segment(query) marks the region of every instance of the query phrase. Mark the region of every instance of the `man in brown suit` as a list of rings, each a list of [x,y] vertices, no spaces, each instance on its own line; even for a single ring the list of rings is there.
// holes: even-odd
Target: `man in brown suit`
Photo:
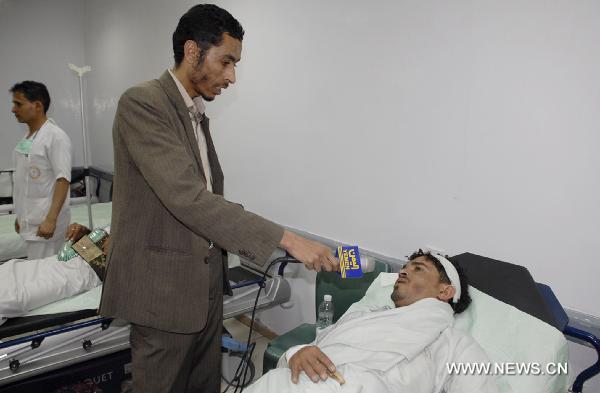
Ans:
[[[337,261],[326,246],[303,238],[223,198],[223,175],[211,137],[202,99],[210,101],[236,79],[234,65],[240,60],[244,32],[239,22],[226,11],[214,5],[197,5],[183,15],[173,35],[175,66],[159,78],[128,89],[120,99],[114,121],[113,136],[115,163],[111,246],[100,311],[102,315],[121,318],[131,322],[133,388],[135,392],[218,392],[220,385],[220,344],[222,324],[222,297],[224,288],[228,291],[225,249],[262,265],[277,247],[282,247],[312,270],[334,269]]]

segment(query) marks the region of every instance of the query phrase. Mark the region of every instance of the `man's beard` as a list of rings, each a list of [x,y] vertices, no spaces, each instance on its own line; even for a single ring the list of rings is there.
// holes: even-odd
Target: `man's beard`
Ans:
[[[195,67],[195,71],[199,72],[200,77],[196,79],[192,79],[192,83],[195,85],[205,80],[207,80],[207,77],[201,73],[201,70],[205,60],[205,53],[203,52],[199,58],[197,63]],[[200,91],[200,96],[206,101],[213,101],[215,97],[214,96],[210,97],[208,97]]]
[[[200,93],[200,94],[204,101],[209,101],[209,102],[214,100],[215,98],[215,96],[209,97],[206,96],[202,93]]]

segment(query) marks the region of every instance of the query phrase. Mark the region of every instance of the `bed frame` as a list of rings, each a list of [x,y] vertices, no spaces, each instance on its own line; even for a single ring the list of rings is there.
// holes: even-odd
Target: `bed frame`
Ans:
[[[126,322],[98,316],[96,310],[82,310],[76,312],[17,318],[12,318],[0,326],[0,340],[7,340],[0,343],[0,393],[18,393],[39,392],[42,386],[50,391],[91,379],[105,393],[121,391],[121,383],[128,379],[131,357],[129,349],[129,326]],[[257,310],[288,301],[292,292],[289,284],[281,275],[263,277],[241,267],[230,268],[230,277],[233,296],[225,296],[223,308],[224,312],[223,318],[227,319],[251,311],[255,304],[258,288],[262,289],[257,304]],[[221,342],[225,352],[238,352],[245,348],[245,344],[237,342],[225,331]],[[94,381],[94,375],[110,375],[110,379]]]

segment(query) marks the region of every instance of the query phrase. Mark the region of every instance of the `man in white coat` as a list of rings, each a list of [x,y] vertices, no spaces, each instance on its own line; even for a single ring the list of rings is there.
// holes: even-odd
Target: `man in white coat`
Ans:
[[[69,193],[71,174],[71,142],[67,134],[45,115],[50,105],[50,97],[46,86],[39,82],[25,81],[13,86],[10,91],[13,95],[13,112],[18,122],[27,124],[28,128],[27,134],[17,145],[14,152],[15,173],[13,198],[16,214],[15,229],[27,244],[28,259],[40,259],[56,254],[63,242],[66,231],[70,221]]]
[[[318,333],[315,343],[289,348],[278,366],[287,366],[270,371],[249,388],[247,392],[291,392],[298,393],[319,392],[438,393],[497,393],[497,386],[493,377],[485,375],[452,373],[451,364],[490,362],[482,348],[470,336],[453,328],[454,314],[464,311],[471,301],[466,278],[459,268],[443,256],[428,254],[420,250],[411,256],[409,261],[400,272],[394,286],[389,304],[363,309],[354,305],[333,325]]]

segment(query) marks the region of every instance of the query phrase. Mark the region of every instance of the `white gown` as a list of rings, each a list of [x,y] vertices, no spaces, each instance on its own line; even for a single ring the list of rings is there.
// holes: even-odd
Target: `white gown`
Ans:
[[[334,363],[347,382],[342,386],[330,378],[324,382],[314,383],[302,372],[297,385],[291,383],[291,371],[287,368],[279,368],[269,372],[246,390],[250,393],[267,392],[287,392],[302,393],[335,392],[356,393],[360,392],[391,393],[497,393],[495,378],[476,375],[450,375],[446,364],[453,362],[485,362],[489,360],[481,348],[470,336],[452,328],[453,320],[452,311],[448,304],[432,299],[424,299],[411,305],[390,310],[373,312],[356,312],[345,314],[336,324],[319,334],[316,344]],[[289,350],[295,351],[297,347]]]
[[[101,284],[101,280],[87,262],[78,256],[66,262],[59,261],[56,255],[35,260],[27,260],[17,259],[8,261],[0,265],[0,324],[4,322],[6,318],[18,317],[29,311],[47,304],[73,296],[96,287]]]

